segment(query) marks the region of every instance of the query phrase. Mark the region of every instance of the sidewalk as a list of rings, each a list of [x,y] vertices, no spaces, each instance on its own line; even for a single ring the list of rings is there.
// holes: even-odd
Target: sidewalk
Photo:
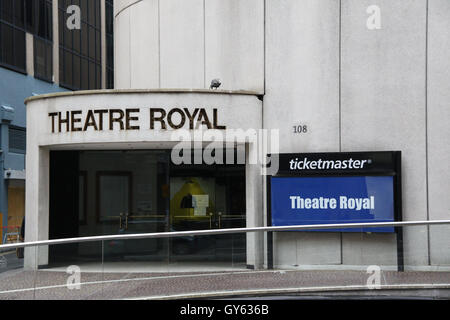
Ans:
[[[23,268],[23,259],[18,259],[15,250],[11,250],[13,251],[0,252],[0,274],[1,274],[10,270],[19,269]],[[1,288],[1,283],[0,286]]]
[[[431,289],[428,294],[435,298],[450,298],[450,272],[406,272],[382,271],[379,290],[370,290],[368,286],[368,279],[370,275],[361,271],[284,271],[270,270],[254,271],[248,270],[204,273],[83,273],[79,276],[81,284],[78,289],[69,289],[67,283],[74,286],[74,276],[64,272],[48,271],[34,271],[13,270],[0,274],[0,299],[81,299],[85,300],[96,299],[169,299],[198,298],[230,298],[236,296],[262,296],[268,294],[272,296],[280,295],[305,294],[309,295],[318,293],[326,295],[337,293],[350,293],[358,295],[377,294],[388,294],[395,289],[396,295],[401,294],[410,296]]]

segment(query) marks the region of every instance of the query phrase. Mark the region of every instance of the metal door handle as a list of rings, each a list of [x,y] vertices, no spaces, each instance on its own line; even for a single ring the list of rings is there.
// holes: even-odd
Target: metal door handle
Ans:
[[[222,213],[220,212],[218,213],[219,221],[219,226],[218,226],[220,230],[221,226],[221,219]]]
[[[124,215],[125,214],[121,213],[119,215],[119,230],[122,230],[124,226],[125,231],[126,230],[128,229],[128,216],[129,216],[127,212],[125,215],[125,225],[123,225],[123,220],[122,220]]]

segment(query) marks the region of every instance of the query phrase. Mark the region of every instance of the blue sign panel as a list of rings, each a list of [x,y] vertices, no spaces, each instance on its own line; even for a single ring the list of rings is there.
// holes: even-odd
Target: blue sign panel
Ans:
[[[347,223],[394,222],[394,181],[392,176],[347,176],[345,177],[271,177],[271,213],[273,226],[303,225]],[[372,228],[356,228],[321,230],[314,231],[341,232],[394,232],[394,227],[382,227]]]

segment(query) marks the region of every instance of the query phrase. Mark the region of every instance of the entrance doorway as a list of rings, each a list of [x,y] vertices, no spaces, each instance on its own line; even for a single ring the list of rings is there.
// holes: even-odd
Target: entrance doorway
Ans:
[[[87,236],[144,233],[235,228],[246,227],[245,203],[245,165],[174,165],[170,160],[170,150],[150,150],[130,151],[52,151],[50,158],[50,239]],[[241,263],[245,266],[246,234],[214,236],[192,236],[175,238],[110,241],[104,243],[104,248],[90,244],[81,244],[50,250],[50,262],[66,261],[71,257],[87,259],[100,256],[99,250],[103,250],[106,260],[145,261],[157,261],[170,263],[207,261]]]
[[[215,166],[203,166],[187,165],[177,166],[171,165],[170,176],[170,223],[173,231],[241,228],[246,227],[245,202],[245,168],[241,166],[229,166],[225,165]],[[230,235],[215,235],[172,239],[172,261],[203,260],[245,262],[246,238],[245,234],[234,234]]]

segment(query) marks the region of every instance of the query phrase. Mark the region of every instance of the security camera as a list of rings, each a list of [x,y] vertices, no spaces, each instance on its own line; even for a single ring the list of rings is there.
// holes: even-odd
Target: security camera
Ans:
[[[211,90],[214,89],[218,89],[221,85],[222,84],[220,80],[221,79],[213,79],[211,82],[210,88]]]

